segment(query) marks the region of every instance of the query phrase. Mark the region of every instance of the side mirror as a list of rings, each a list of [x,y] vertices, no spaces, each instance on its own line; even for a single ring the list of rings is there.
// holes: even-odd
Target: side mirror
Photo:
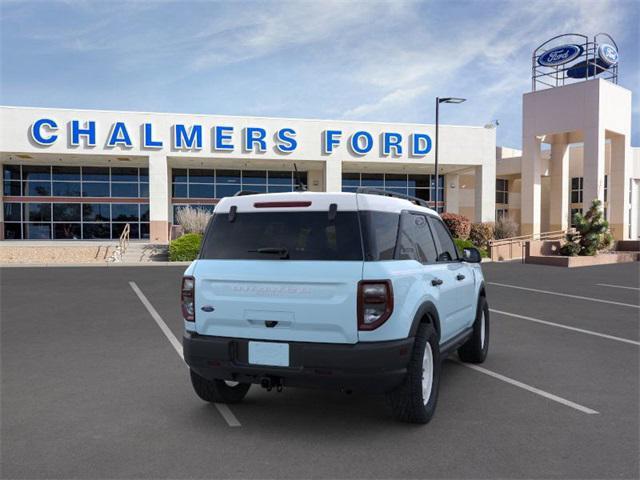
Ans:
[[[470,263],[480,263],[482,258],[480,253],[477,249],[473,247],[468,247],[470,248],[464,248],[463,251],[463,261]]]

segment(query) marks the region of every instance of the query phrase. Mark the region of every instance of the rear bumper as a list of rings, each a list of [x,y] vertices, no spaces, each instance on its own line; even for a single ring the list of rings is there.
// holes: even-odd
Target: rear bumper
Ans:
[[[290,367],[282,367],[254,365],[248,363],[248,339],[207,336],[186,332],[183,338],[184,358],[187,364],[198,374],[209,379],[235,380],[244,383],[260,383],[266,376],[275,379],[284,386],[332,388],[342,390],[374,392],[383,392],[391,390],[400,384],[405,376],[414,341],[413,337],[395,341],[348,344],[338,344],[295,342],[289,342]]]

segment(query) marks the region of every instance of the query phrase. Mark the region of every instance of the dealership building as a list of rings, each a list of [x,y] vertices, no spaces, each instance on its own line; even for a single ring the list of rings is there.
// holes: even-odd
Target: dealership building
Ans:
[[[292,192],[300,180],[312,191],[354,191],[360,186],[376,187],[425,199],[441,211],[460,211],[479,221],[491,221],[495,215],[495,130],[491,128],[442,125],[439,130],[440,183],[437,189],[434,177],[434,126],[423,125],[195,115],[1,107],[2,131],[0,154],[3,172],[3,239],[102,239],[117,238],[127,222],[131,225],[131,237],[162,243],[168,240],[177,209],[185,205],[212,209],[218,199],[245,190],[257,192]],[[461,177],[474,179],[468,186],[473,195],[459,195]]]
[[[567,81],[571,65],[585,55],[587,67],[602,41],[586,39],[583,47],[580,43],[546,46],[534,52],[532,91],[523,96],[523,150],[496,146],[495,125],[469,126],[439,125],[437,138],[434,125],[366,122],[15,107],[0,107],[0,163],[2,170],[0,221],[0,240],[115,240],[129,223],[131,238],[159,244],[169,242],[177,210],[188,205],[212,210],[219,199],[242,191],[267,192],[294,191],[300,181],[311,191],[350,192],[360,187],[373,187],[425,199],[435,210],[462,214],[477,222],[508,216],[520,225],[522,235],[568,229],[573,213],[586,210],[594,199],[601,199],[615,239],[637,239],[640,235],[640,150],[631,146],[631,91],[617,85],[617,62],[593,71],[585,69],[579,81]],[[436,137],[438,141],[438,182],[434,176]]]

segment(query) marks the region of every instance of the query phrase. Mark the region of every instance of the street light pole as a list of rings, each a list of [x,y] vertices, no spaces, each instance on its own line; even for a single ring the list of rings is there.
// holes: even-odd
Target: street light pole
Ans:
[[[435,131],[435,170],[434,174],[435,178],[435,206],[437,212],[437,205],[439,198],[438,192],[439,182],[438,159],[439,137],[439,107],[440,103],[453,103],[455,104],[462,103],[467,100],[463,98],[453,97],[443,97],[445,98],[436,97]]]
[[[434,202],[435,209],[437,212],[438,200],[438,164],[438,158],[439,136],[439,110],[440,98],[436,96],[436,104],[435,127],[435,181],[435,204]]]

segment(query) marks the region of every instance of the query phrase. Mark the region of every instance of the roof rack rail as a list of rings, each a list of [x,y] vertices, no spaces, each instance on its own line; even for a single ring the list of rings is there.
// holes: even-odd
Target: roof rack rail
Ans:
[[[248,190],[241,190],[239,191],[238,191],[233,195],[234,197],[252,195],[256,195],[262,193],[260,192]]]
[[[412,196],[403,194],[380,189],[376,188],[366,187],[358,187],[355,193],[369,194],[385,196],[397,198],[407,200],[420,206],[431,208],[425,200]]]

